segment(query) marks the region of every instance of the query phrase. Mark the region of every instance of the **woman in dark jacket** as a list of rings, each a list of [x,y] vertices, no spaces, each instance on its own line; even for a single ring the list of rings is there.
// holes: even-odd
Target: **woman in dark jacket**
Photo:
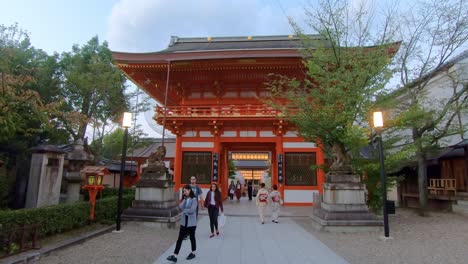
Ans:
[[[211,232],[210,238],[211,238],[215,235],[214,230],[215,228],[216,230],[216,235],[219,235],[218,224],[218,220],[219,208],[224,213],[222,200],[220,191],[219,190],[217,184],[213,183],[211,186],[210,191],[207,193],[204,205],[208,210],[210,222],[210,226]]]
[[[179,252],[181,247],[182,241],[188,232],[190,237],[191,245],[192,252],[187,256],[187,260],[195,258],[196,245],[195,234],[196,227],[197,221],[196,211],[198,200],[193,191],[190,185],[185,185],[183,188],[183,197],[181,202],[179,206],[182,210],[182,215],[180,221],[180,229],[178,238],[174,252],[175,253],[166,259],[173,262],[177,262],[177,256]]]

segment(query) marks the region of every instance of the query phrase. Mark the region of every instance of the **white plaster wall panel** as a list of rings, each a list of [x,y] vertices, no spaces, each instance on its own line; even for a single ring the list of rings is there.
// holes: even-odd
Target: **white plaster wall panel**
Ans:
[[[224,133],[220,136],[223,137],[236,137],[237,135],[236,131],[224,131]]]
[[[257,136],[256,131],[240,131],[240,137],[255,137]]]
[[[288,132],[284,134],[284,137],[294,138],[298,137],[298,135],[296,131],[288,131]]]
[[[182,142],[182,147],[185,148],[212,148],[214,147],[214,143],[212,142]]]
[[[182,136],[183,137],[196,137],[197,135],[196,131],[189,131],[185,132]]]
[[[214,137],[211,133],[210,131],[200,131],[200,137]]]
[[[276,137],[276,135],[272,133],[274,132],[271,131],[260,131],[260,137]]]
[[[284,202],[289,203],[312,203],[313,199],[314,193],[318,193],[318,190],[285,190],[284,193]]]
[[[289,148],[315,148],[317,147],[315,143],[309,142],[283,142],[283,147],[284,149]]]

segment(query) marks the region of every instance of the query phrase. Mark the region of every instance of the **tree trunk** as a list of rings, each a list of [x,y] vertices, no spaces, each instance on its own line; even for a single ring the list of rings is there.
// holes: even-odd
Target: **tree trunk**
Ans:
[[[418,165],[418,181],[419,199],[420,207],[419,214],[422,216],[427,216],[428,203],[427,184],[427,170],[426,159],[424,155],[420,154],[417,155]]]

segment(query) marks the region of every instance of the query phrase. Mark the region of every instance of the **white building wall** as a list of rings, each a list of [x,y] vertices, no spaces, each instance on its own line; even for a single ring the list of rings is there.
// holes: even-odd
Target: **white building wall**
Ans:
[[[314,193],[318,193],[318,190],[284,190],[284,202],[287,203],[313,203],[313,199]]]
[[[430,80],[425,88],[424,95],[417,99],[421,100],[422,104],[427,111],[435,109],[441,109],[447,105],[449,98],[453,95],[455,86],[456,91],[460,91],[462,88],[462,83],[468,81],[468,56],[467,56],[448,69],[448,71],[442,71],[440,72]],[[440,145],[443,147],[453,145],[461,141],[462,141],[462,135],[457,131],[455,133],[440,140]],[[468,126],[468,109],[465,109],[460,112],[461,123],[458,116],[451,123],[458,128]],[[398,131],[399,135],[406,137],[407,141],[411,136],[411,130],[403,130]],[[408,142],[402,140],[396,144],[399,145],[403,145]],[[463,135],[464,139],[468,138],[468,133],[466,130]],[[403,102],[407,100],[403,95],[400,100]],[[454,83],[458,83],[458,85],[454,85]],[[443,121],[442,125],[446,123]]]

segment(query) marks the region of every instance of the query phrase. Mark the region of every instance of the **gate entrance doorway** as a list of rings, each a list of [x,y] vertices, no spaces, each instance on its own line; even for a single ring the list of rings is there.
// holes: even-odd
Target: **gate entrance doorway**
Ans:
[[[230,153],[230,160],[229,164],[234,168],[230,168],[230,171],[235,171],[235,175],[230,175],[230,180],[235,182],[239,181],[242,185],[241,197],[246,197],[252,200],[252,197],[256,197],[260,183],[271,183],[270,169],[271,163],[271,152],[244,151],[243,152],[234,151]]]
[[[275,156],[275,143],[241,142],[232,143],[230,142],[225,142],[221,144],[220,176],[219,185],[222,191],[223,197],[229,199],[229,187],[232,181],[236,185],[238,181],[242,185],[241,192],[241,199],[248,199],[249,196],[248,189],[249,182],[252,186],[252,197],[254,197],[259,188],[260,182],[271,183],[272,179],[272,163]],[[234,194],[234,200],[236,199]]]

